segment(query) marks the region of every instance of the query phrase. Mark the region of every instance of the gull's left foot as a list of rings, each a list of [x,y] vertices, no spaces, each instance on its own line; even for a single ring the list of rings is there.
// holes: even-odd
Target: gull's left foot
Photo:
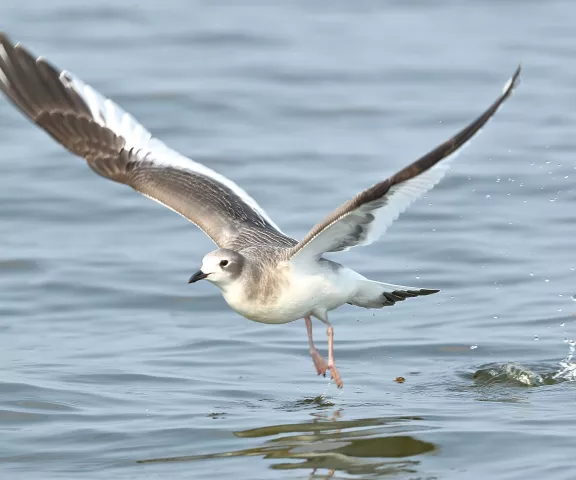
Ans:
[[[338,388],[342,388],[343,387],[343,383],[340,375],[335,365],[336,364],[329,364],[327,369],[330,369],[332,378],[335,382]]]

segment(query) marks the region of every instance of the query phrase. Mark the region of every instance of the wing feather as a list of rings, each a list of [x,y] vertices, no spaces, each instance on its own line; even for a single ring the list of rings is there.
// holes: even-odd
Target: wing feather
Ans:
[[[267,231],[271,244],[294,245],[295,241],[285,236],[254,199],[232,181],[203,165],[176,152],[154,137],[129,113],[69,72],[59,70],[41,57],[36,58],[20,45],[13,45],[5,34],[0,33],[0,89],[22,112],[71,152],[85,158],[90,168],[98,174],[114,181],[126,184],[148,197],[177,212],[201,228],[218,246],[239,248],[247,230]]]
[[[433,188],[443,177],[449,168],[450,162],[467,142],[477,134],[486,123],[493,116],[519,83],[520,67],[518,68],[506,84],[502,93],[493,104],[470,124],[453,137],[388,179],[369,188],[341,206],[313,228],[304,239],[291,249],[290,258],[301,256],[305,258],[318,258],[327,252],[336,252],[346,250],[352,247],[369,244],[378,239],[409,205],[426,192]]]

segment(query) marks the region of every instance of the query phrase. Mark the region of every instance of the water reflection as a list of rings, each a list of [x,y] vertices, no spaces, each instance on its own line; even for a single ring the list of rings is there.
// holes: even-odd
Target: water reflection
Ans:
[[[421,417],[393,417],[344,420],[342,409],[331,412],[313,414],[311,420],[303,423],[273,425],[233,432],[236,437],[247,439],[261,439],[262,443],[254,447],[218,453],[142,460],[137,463],[195,461],[222,458],[256,456],[272,461],[270,468],[278,470],[309,470],[312,478],[331,478],[336,471],[367,478],[375,475],[410,474],[417,473],[416,467],[421,463],[413,457],[434,451],[436,446],[413,436],[413,432],[428,430]]]

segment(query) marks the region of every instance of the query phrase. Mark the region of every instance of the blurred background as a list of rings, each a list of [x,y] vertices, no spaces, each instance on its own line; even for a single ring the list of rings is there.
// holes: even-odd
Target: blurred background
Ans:
[[[129,111],[168,145],[233,179],[252,194],[284,231],[298,239],[335,207],[369,185],[387,177],[462,128],[494,100],[520,61],[524,67],[521,85],[499,113],[461,155],[443,182],[402,216],[379,243],[338,255],[337,260],[380,281],[441,289],[441,293],[376,311],[343,308],[334,313],[336,359],[345,384],[343,391],[316,375],[308,350],[304,321],[278,326],[250,323],[229,309],[214,285],[185,283],[213,243],[182,218],[121,185],[100,179],[3,100],[0,106],[0,471],[6,479],[238,478],[243,479],[347,478],[474,479],[574,478],[574,367],[567,359],[576,330],[576,269],[574,206],[576,199],[576,5],[568,1],[377,0],[285,1],[146,1],[6,0],[0,3],[0,28],[35,53],[72,72]],[[322,353],[326,351],[324,328],[317,324],[314,337]]]

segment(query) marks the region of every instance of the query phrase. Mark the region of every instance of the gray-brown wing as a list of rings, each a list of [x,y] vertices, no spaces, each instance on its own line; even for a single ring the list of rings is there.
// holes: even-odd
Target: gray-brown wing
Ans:
[[[93,171],[109,179],[125,184],[182,215],[200,228],[220,247],[242,248],[242,239],[261,231],[272,245],[290,246],[297,243],[283,234],[254,199],[232,181],[171,149],[155,138],[128,113],[68,72],[58,70],[42,58],[36,58],[20,45],[13,45],[5,35],[0,33],[0,88],[21,111],[71,152],[85,158]]]
[[[497,111],[504,101],[509,97],[519,81],[520,67],[518,68],[506,84],[501,95],[484,113],[453,137],[388,179],[373,186],[342,205],[311,230],[301,242],[291,249],[290,257],[319,258],[323,253],[342,251],[357,246],[370,244],[380,237],[386,230],[411,203],[434,186],[442,179],[449,167],[449,161],[439,162],[444,159],[448,160],[455,158],[455,153],[475,135]]]

